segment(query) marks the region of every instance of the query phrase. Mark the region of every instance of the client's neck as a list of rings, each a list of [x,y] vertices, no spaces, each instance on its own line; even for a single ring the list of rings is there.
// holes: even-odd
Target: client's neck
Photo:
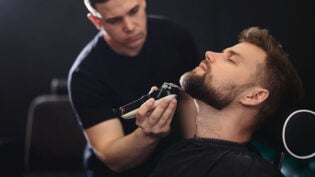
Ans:
[[[225,108],[221,110],[216,109],[202,102],[197,101],[198,105],[198,111],[196,119],[196,136],[201,137],[219,139],[240,143],[248,142],[251,138],[252,132],[251,126],[249,124],[251,123],[250,118],[246,113],[247,112],[240,111],[236,107],[232,105]]]

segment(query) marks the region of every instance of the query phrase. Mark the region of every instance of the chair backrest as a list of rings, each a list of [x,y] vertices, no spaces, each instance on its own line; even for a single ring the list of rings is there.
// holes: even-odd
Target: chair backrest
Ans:
[[[282,132],[282,140],[285,148],[285,152],[286,156],[281,164],[281,170],[284,175],[288,177],[303,176],[307,177],[315,176],[315,112],[311,110],[305,109],[299,109],[292,112],[287,118],[283,125]]]
[[[67,95],[60,95],[52,94],[50,95],[42,95],[35,98],[31,103],[28,112],[25,143],[24,161],[24,165],[26,172],[37,170],[45,171],[46,170],[82,170],[83,153],[86,141],[72,109]]]
[[[283,126],[282,133],[282,138],[284,146],[287,152],[294,157],[300,159],[306,159],[310,158],[315,157],[315,112],[310,110],[305,109],[301,109],[293,112],[289,115],[285,122]]]
[[[282,112],[271,118],[267,120],[254,135],[253,138],[253,144],[258,147],[258,151],[262,153],[260,154],[265,154],[267,155],[270,162],[274,164],[274,166],[280,169],[282,164],[283,159],[285,155],[286,151],[283,145],[282,140],[282,135],[281,137],[282,129],[283,125],[286,119],[287,115],[289,115],[290,111],[286,111],[288,112]],[[279,116],[283,117],[281,118],[277,117]]]
[[[258,148],[258,150],[265,159],[271,163],[283,173],[286,177],[305,176],[315,176],[315,112],[310,110],[304,109],[298,109],[288,113],[282,124],[279,122],[268,128],[268,130],[264,130],[264,135],[257,138],[260,141],[253,141],[253,145]]]

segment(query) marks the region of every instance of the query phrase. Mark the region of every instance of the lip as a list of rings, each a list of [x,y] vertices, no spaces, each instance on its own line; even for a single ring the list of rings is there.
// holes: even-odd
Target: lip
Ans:
[[[199,66],[202,70],[207,71],[207,66],[205,62],[203,61],[199,64],[198,68]]]
[[[131,42],[129,43],[135,42],[141,39],[142,39],[143,35],[143,34],[140,33],[140,34],[135,35],[127,38],[126,41]]]

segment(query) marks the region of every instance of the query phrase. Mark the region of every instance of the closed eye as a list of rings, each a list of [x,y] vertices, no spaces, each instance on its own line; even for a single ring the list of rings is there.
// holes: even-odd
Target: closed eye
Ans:
[[[227,61],[232,63],[235,64],[237,63],[233,60],[229,58],[228,57]]]

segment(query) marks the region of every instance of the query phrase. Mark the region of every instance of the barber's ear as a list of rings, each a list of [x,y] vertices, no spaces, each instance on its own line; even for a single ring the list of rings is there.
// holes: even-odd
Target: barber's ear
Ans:
[[[247,92],[241,100],[241,103],[244,105],[253,106],[258,105],[264,102],[269,96],[269,91],[265,89],[256,87]]]
[[[146,0],[142,0],[143,4],[144,2],[144,6],[146,9]]]
[[[88,19],[94,24],[96,28],[100,30],[102,28],[101,23],[100,19],[101,21],[101,19],[95,16],[90,13],[88,13],[87,16]]]

